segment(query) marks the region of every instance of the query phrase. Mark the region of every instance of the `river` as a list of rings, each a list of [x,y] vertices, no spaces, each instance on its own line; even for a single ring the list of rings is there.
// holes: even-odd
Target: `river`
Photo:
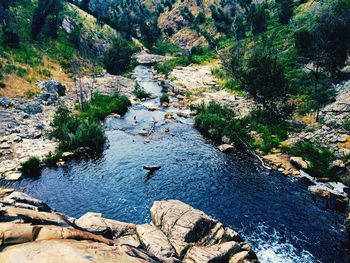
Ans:
[[[84,158],[69,161],[63,168],[46,168],[40,177],[35,180],[26,179],[10,185],[46,202],[51,206],[61,212],[74,217],[78,217],[89,211],[101,212],[105,217],[128,222],[141,223],[150,222],[149,210],[154,200],[169,199],[178,199],[206,212],[239,232],[254,248],[261,262],[350,262],[344,248],[349,246],[344,226],[344,215],[333,211],[314,201],[306,186],[277,172],[264,170],[253,160],[243,154],[225,154],[219,151],[215,143],[201,135],[193,126],[193,120],[177,117],[176,120],[164,121],[165,111],[176,111],[175,107],[150,112],[145,108],[144,103],[152,103],[159,106],[159,100],[155,99],[140,104],[134,105],[122,119],[108,118],[105,125],[109,146],[99,158],[91,159]],[[150,67],[138,66],[135,70],[135,77],[146,90],[159,95],[161,88],[154,79]],[[143,165],[162,165],[161,169],[150,176],[143,169]],[[155,120],[157,124],[148,138],[138,134],[142,127],[149,131]],[[171,132],[166,132],[167,127]]]

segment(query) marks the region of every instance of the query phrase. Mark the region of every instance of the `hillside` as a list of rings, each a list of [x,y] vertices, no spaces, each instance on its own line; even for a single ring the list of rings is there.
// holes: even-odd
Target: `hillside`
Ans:
[[[110,45],[113,38],[117,36],[117,31],[106,25],[102,25],[92,16],[71,4],[65,3],[60,14],[60,24],[55,36],[50,36],[50,29],[48,24],[45,24],[40,34],[34,42],[31,36],[31,21],[36,8],[39,2],[35,0],[21,0],[11,5],[9,10],[11,18],[9,26],[11,31],[3,27],[0,31],[16,32],[14,42],[6,44],[4,40],[4,34],[1,34],[0,45],[1,58],[0,61],[0,80],[2,88],[0,90],[0,96],[35,96],[39,91],[35,84],[39,80],[45,80],[50,78],[54,78],[65,84],[65,83],[70,82],[72,62],[75,59],[81,61],[82,67],[82,71],[88,73],[96,65],[101,64],[101,58]]]

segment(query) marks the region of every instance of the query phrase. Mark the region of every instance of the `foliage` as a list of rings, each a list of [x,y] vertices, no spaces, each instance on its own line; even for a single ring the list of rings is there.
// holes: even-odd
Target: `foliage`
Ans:
[[[134,88],[133,93],[136,97],[136,98],[141,99],[145,99],[150,97],[151,95],[150,93],[146,92],[144,88],[137,83],[136,84]]]
[[[160,103],[169,103],[170,99],[169,100],[169,95],[166,93],[162,93],[162,95],[160,97]]]
[[[126,96],[121,95],[118,93],[109,96],[100,94],[99,93],[95,93],[89,102],[84,104],[79,108],[81,117],[85,117],[91,120],[102,120],[112,113],[116,113],[122,115],[127,112],[128,108],[131,104],[129,100]]]
[[[50,151],[49,153],[45,158],[43,161],[44,164],[48,166],[56,166],[57,163],[61,158],[62,160],[63,154],[61,151],[59,151],[53,154]]]
[[[205,134],[209,134],[216,139],[220,139],[224,136],[228,137],[238,145],[242,145],[243,141],[248,141],[249,137],[248,134],[248,126],[249,120],[246,118],[237,118],[232,110],[227,107],[214,102],[207,105],[202,104],[194,108],[197,112],[197,115],[195,119],[195,127]]]
[[[99,121],[113,112],[117,113],[121,115],[125,113],[130,105],[130,101],[124,96],[117,94],[110,96],[95,94],[90,102],[81,106],[79,115],[74,115],[69,112],[68,108],[64,106],[60,106],[57,111],[51,124],[53,130],[50,134],[50,137],[55,138],[59,140],[59,149],[62,151],[76,151],[82,148],[91,153],[96,153],[100,151],[105,141],[104,133]]]
[[[136,46],[131,42],[121,38],[115,38],[111,47],[106,51],[105,55],[104,60],[107,71],[112,74],[120,74],[127,70],[128,66],[131,61],[131,57],[133,53],[137,50]]]
[[[29,159],[21,164],[22,166],[22,172],[24,176],[31,177],[36,177],[40,175],[42,170],[41,164],[40,160],[36,157],[30,157]]]
[[[251,23],[252,31],[253,35],[256,35],[261,33],[265,31],[267,26],[268,14],[266,10],[265,11],[265,6],[262,4],[258,5],[254,5],[252,6]]]
[[[71,115],[66,107],[62,106],[59,107],[53,120],[51,124],[53,130],[50,134],[50,137],[56,138],[59,142],[59,149],[62,151],[76,151],[80,148],[86,148],[90,151],[94,153],[100,151],[105,141],[105,138],[101,127],[98,122],[84,118],[80,118],[76,116]]]
[[[262,43],[259,45],[254,47],[248,55],[246,53],[246,47],[238,44],[232,48],[229,60],[224,62],[229,71],[238,83],[253,97],[255,101],[262,105],[270,117],[272,123],[289,116],[290,110],[288,103],[289,87],[285,77],[284,69],[279,62],[275,51]]]
[[[325,177],[330,176],[330,177],[334,176],[331,169],[331,165],[333,160],[335,159],[333,154],[328,148],[320,146],[319,144],[315,143],[306,140],[304,141],[300,141],[289,150],[290,154],[294,156],[298,156],[303,158],[304,160],[308,162],[308,171],[312,176],[319,177]]]
[[[39,3],[37,8],[32,18],[32,32],[31,30],[32,38],[35,40],[43,27],[47,22],[48,24],[50,33],[51,33],[55,38],[58,27],[58,19],[59,14],[63,8],[63,0],[39,0]]]
[[[162,40],[158,40],[153,48],[151,49],[152,53],[163,55],[167,55],[168,54],[173,55],[178,53],[181,52],[181,48],[173,43]]]

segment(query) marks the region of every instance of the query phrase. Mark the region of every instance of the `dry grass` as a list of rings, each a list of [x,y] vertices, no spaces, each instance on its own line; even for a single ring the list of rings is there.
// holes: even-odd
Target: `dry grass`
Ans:
[[[28,73],[25,77],[20,77],[14,74],[5,75],[3,81],[7,87],[0,89],[0,96],[13,97],[25,97],[32,98],[40,93],[40,88],[36,85],[37,81],[47,80],[53,78],[65,85],[69,90],[72,85],[72,81],[69,76],[61,68],[59,64],[49,60],[47,57],[45,57],[42,64],[34,68],[28,66],[24,64],[15,63],[15,65],[26,69]],[[43,73],[46,72],[46,74]]]
[[[350,137],[349,135],[345,138],[347,139],[346,142],[342,143],[337,143],[337,147],[340,148],[345,148],[350,149]]]
[[[295,117],[295,119],[303,122],[306,124],[311,125],[315,125],[317,124],[315,114],[313,113],[309,113],[311,114],[303,115],[299,115]]]

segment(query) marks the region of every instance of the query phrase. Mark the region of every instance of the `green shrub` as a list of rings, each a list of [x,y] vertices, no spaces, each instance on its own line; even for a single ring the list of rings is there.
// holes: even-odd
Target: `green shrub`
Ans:
[[[134,91],[133,89],[133,94],[139,99],[145,99],[150,97],[151,95],[150,93],[146,92],[144,88],[137,83],[135,86]]]
[[[169,100],[169,95],[165,93],[163,93],[160,97],[160,102],[163,103],[169,103],[170,99]]]
[[[5,83],[0,81],[0,88],[5,88],[6,86],[6,84]]]
[[[289,153],[294,156],[298,156],[303,158],[304,160],[308,162],[308,171],[312,176],[319,177],[332,177],[335,175],[332,173],[331,166],[332,162],[335,158],[332,152],[328,148],[320,146],[319,144],[308,141],[300,141],[295,145],[291,148]]]
[[[48,166],[56,166],[56,163],[62,158],[63,154],[61,151],[57,151],[59,152],[52,154],[50,151],[49,153],[45,158],[43,161],[44,164]]]
[[[344,122],[343,127],[346,131],[350,131],[350,119],[348,119]]]
[[[248,141],[249,138],[248,133],[248,118],[236,118],[234,112],[226,106],[223,106],[218,103],[213,102],[208,105],[202,104],[194,108],[197,112],[197,115],[195,119],[195,127],[203,133],[208,134],[216,139],[220,139],[225,136],[236,142],[239,146],[244,141]]]
[[[78,109],[81,111],[81,117],[86,117],[93,120],[101,120],[107,117],[109,114],[114,113],[121,115],[125,114],[127,112],[128,108],[131,104],[129,100],[126,96],[120,95],[118,92],[110,96],[97,93],[95,93],[92,98],[90,102],[85,104]]]
[[[112,74],[120,74],[127,70],[128,66],[130,63],[132,54],[137,51],[137,49],[133,42],[127,41],[121,38],[119,38],[114,40],[112,45],[107,51],[105,54],[104,60],[107,71]]]
[[[59,140],[59,149],[62,151],[70,151],[74,152],[79,149],[83,149],[91,153],[96,153],[100,151],[104,145],[105,139],[104,133],[99,121],[106,117],[111,113],[116,113],[123,115],[131,104],[128,98],[117,93],[110,96],[95,93],[90,102],[78,107],[79,113],[78,115],[73,115],[69,112],[68,108],[64,106],[60,106],[57,110],[51,125],[53,129],[49,136]],[[53,161],[52,158],[48,158],[49,162]]]
[[[102,129],[98,121],[81,117],[71,115],[67,108],[61,105],[57,111],[51,124],[53,129],[51,133],[50,132],[50,137],[55,138],[59,140],[59,149],[62,151],[76,151],[80,148],[84,148],[89,152],[95,153],[100,151],[105,141],[105,137]]]
[[[30,157],[28,160],[22,163],[22,173],[24,176],[31,177],[35,177],[40,176],[42,169],[40,160],[36,157]]]

